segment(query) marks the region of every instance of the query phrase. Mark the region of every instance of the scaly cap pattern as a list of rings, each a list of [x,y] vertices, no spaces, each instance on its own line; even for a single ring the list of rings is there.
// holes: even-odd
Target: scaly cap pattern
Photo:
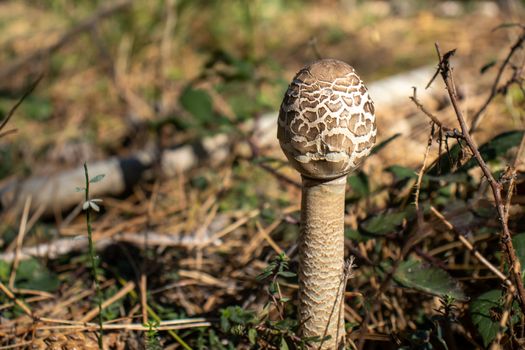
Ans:
[[[280,108],[278,122],[278,138],[283,151],[295,169],[305,176],[317,179],[333,179],[347,174],[357,168],[362,161],[370,152],[375,143],[377,131],[374,112],[374,105],[364,84],[351,66],[341,61],[333,59],[323,59],[310,64],[298,72],[289,86]]]

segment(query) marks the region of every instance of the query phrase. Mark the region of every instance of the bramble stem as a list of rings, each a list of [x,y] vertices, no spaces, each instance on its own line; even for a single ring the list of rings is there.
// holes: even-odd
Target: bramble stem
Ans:
[[[501,190],[502,192],[502,185],[496,181],[487,165],[481,155],[476,144],[472,138],[469,131],[464,117],[458,102],[458,99],[449,60],[454,53],[454,50],[441,55],[439,44],[435,44],[439,60],[439,71],[446,86],[449,97],[458,121],[460,125],[463,137],[487,180],[492,191],[498,216],[502,230],[500,237],[501,244],[509,265],[510,274],[517,290],[517,294],[521,310],[525,315],[525,288],[522,283],[521,266],[512,242],[512,237],[508,227],[508,218],[505,211],[505,205],[502,199]]]

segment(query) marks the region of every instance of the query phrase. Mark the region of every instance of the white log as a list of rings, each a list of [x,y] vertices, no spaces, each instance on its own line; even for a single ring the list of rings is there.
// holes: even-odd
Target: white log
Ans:
[[[27,179],[9,183],[0,189],[0,207],[2,211],[9,209],[12,213],[17,213],[22,209],[26,198],[31,195],[34,208],[45,207],[44,212],[47,214],[68,209],[83,201],[83,193],[75,191],[76,187],[83,187],[85,182],[83,166],[74,169],[60,172],[50,176],[34,176]],[[113,158],[89,164],[89,175],[105,174],[105,178],[90,189],[92,198],[107,196],[118,196],[142,179],[147,171],[153,165],[154,153],[153,149],[139,152],[134,156],[124,159]],[[421,101],[428,101],[439,87],[427,90],[423,89],[436,70],[433,66],[427,66],[397,75],[369,84],[369,92],[375,102],[377,114],[396,105],[409,103],[408,97],[412,95],[412,86],[418,86],[418,96]],[[185,145],[179,148],[165,151],[161,156],[161,168],[165,175],[169,177],[186,171],[195,166],[199,163],[199,158],[191,145]],[[256,121],[252,120],[240,127],[244,130],[255,130],[255,138],[260,147],[277,146],[277,112],[272,112],[264,115]],[[202,140],[202,146],[207,154],[212,166],[220,163],[225,160],[229,153],[230,141],[228,135],[221,134]],[[382,138],[390,136],[386,133],[382,133]]]

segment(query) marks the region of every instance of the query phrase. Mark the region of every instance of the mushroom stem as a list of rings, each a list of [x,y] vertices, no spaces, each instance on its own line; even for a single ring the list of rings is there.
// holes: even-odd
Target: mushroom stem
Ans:
[[[319,349],[340,349],[344,344],[345,335],[344,326],[344,312],[342,298],[343,294],[344,254],[344,210],[346,175],[332,180],[317,180],[302,176],[302,203],[301,214],[302,222],[299,247],[299,310],[300,334],[304,337],[332,337],[321,344],[314,342],[312,348]]]

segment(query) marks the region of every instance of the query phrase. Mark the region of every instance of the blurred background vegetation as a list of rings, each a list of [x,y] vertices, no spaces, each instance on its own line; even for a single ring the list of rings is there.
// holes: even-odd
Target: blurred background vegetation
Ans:
[[[1,6],[0,58],[4,63],[0,73],[0,109],[5,114],[27,84],[43,71],[45,78],[39,88],[24,104],[11,124],[19,129],[17,137],[2,141],[1,154],[11,162],[2,162],[1,178],[15,173],[27,175],[36,169],[35,160],[54,167],[59,159],[69,165],[78,164],[78,160],[64,156],[66,145],[74,145],[88,161],[108,154],[130,151],[130,145],[144,140],[130,140],[130,130],[135,124],[147,121],[151,127],[173,126],[181,141],[215,132],[264,112],[277,110],[289,80],[300,67],[320,56],[338,58],[356,67],[364,80],[368,82],[424,65],[433,64],[435,57],[433,44],[436,40],[448,47],[456,47],[465,59],[483,54],[483,59],[495,59],[504,43],[501,35],[492,35],[491,30],[500,23],[501,13],[495,2],[485,1],[281,1],[277,0],[193,1],[119,1],[120,6],[104,1],[2,1]],[[97,15],[97,9],[114,7],[105,17]]]

